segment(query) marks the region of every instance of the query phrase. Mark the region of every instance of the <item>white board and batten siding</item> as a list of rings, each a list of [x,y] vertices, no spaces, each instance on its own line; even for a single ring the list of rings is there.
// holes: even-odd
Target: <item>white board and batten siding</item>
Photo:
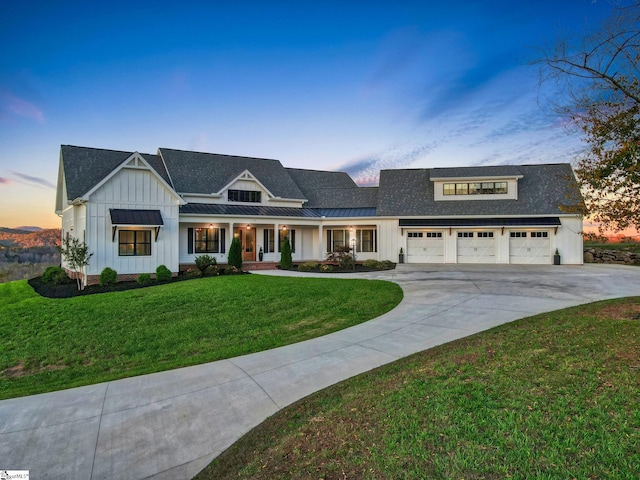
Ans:
[[[123,168],[99,188],[91,194],[87,215],[87,242],[91,252],[95,252],[86,273],[90,275],[98,275],[106,267],[113,268],[120,274],[154,273],[158,265],[164,265],[173,272],[179,271],[179,240],[178,236],[179,222],[179,200],[175,194],[159,181],[154,174],[147,170]],[[137,209],[160,210],[164,224],[160,229],[157,241],[152,227],[133,227],[129,229],[151,229],[151,256],[119,256],[118,232],[113,239],[110,209]],[[118,229],[127,230],[126,226]]]

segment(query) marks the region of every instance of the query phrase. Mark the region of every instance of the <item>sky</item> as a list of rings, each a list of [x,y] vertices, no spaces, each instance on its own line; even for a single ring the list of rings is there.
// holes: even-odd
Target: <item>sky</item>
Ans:
[[[154,154],[159,147],[278,159],[286,167],[347,171],[360,185],[375,185],[380,169],[572,162],[583,147],[578,135],[551,112],[546,99],[554,97],[553,85],[539,83],[539,68],[529,63],[560,36],[580,36],[605,18],[613,7],[608,0],[364,1],[281,2],[277,1],[89,2],[20,1],[3,4],[0,26],[0,226],[60,227],[60,220],[54,211],[60,145],[65,144]]]

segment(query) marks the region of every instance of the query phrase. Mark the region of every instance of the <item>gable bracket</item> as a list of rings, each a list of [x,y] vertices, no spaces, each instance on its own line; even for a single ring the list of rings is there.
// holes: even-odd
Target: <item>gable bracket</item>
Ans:
[[[117,228],[117,226],[112,226],[112,242],[116,241],[115,240]]]

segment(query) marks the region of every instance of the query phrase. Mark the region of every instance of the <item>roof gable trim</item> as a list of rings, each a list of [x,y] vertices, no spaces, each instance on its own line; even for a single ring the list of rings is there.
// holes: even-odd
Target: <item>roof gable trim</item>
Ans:
[[[220,196],[236,182],[239,181],[252,181],[256,183],[266,192],[269,199],[276,198],[261,182],[248,170],[245,170],[235,177],[217,192],[212,192]]]
[[[124,169],[148,170],[156,179],[160,183],[177,199],[180,205],[186,204],[184,201],[175,191],[149,164],[138,152],[134,152],[116,168],[112,170],[109,174],[81,197],[75,200],[89,201],[89,197],[110,180],[118,173]]]

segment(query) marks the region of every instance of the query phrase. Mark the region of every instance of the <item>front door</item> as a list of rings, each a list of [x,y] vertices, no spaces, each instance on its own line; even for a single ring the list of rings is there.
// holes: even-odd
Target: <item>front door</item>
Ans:
[[[233,234],[235,238],[240,238],[241,243],[242,247],[242,261],[256,261],[256,228],[238,228],[234,227],[234,231]]]

